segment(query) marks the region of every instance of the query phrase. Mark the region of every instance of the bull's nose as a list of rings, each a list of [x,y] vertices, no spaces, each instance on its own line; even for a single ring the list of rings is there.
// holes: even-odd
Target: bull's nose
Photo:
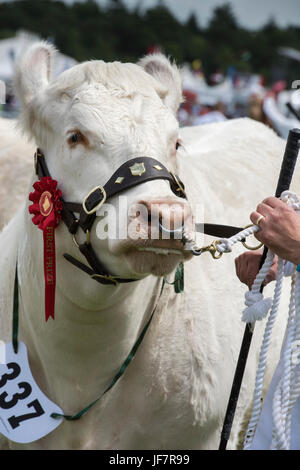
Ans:
[[[158,232],[161,238],[168,239],[172,238],[181,239],[182,237],[184,228],[190,226],[192,217],[190,206],[187,202],[174,200],[174,198],[142,200],[138,203],[146,207],[147,221],[144,222],[147,223],[149,228],[151,227],[152,235]]]

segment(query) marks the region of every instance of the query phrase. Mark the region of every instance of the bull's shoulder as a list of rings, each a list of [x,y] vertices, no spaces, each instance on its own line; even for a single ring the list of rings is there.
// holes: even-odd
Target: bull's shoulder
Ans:
[[[265,150],[278,152],[284,148],[284,140],[279,137],[271,128],[257,121],[247,118],[239,118],[221,122],[191,127],[181,128],[181,136],[185,147],[187,151],[203,153],[208,149],[215,150],[227,149],[245,151],[252,153],[260,153]],[[195,143],[198,143],[196,151]]]
[[[240,226],[246,225],[250,214],[261,200],[274,194],[276,187],[285,147],[285,141],[276,135],[274,131],[263,124],[247,118],[241,118],[222,122],[180,129],[185,152],[179,152],[178,156],[181,180],[186,184],[187,193],[191,202],[202,203],[205,208],[205,218],[207,222],[221,223]],[[297,166],[293,179],[292,189],[300,193],[300,167]]]
[[[22,136],[17,127],[16,120],[0,119],[0,139],[1,143],[0,154],[0,165],[1,169],[0,176],[0,230],[12,217],[16,212],[27,196],[29,186],[30,178],[33,172],[33,158],[35,146]]]

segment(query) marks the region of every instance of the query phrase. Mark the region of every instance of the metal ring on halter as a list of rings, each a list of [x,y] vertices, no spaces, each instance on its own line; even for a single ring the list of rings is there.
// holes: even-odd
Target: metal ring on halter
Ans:
[[[260,243],[259,245],[252,247],[248,245],[245,241],[242,241],[243,246],[247,249],[253,251],[260,249],[263,245],[263,243]],[[253,226],[255,224],[250,224],[246,226],[243,228],[245,229]]]
[[[203,253],[203,249],[201,248],[199,249],[191,249],[190,252],[195,256],[199,256]]]
[[[162,231],[171,235],[177,233],[183,233],[185,226],[184,228],[184,224],[180,227],[177,229],[171,230],[164,227],[161,223],[160,221],[159,224],[159,229]]]
[[[98,279],[96,278],[107,280],[113,282],[116,287],[119,283],[118,282],[113,276],[109,275],[101,275],[96,273],[89,276],[93,279]]]
[[[89,230],[86,230],[86,244],[89,245],[90,243],[90,234]],[[76,239],[75,234],[73,234],[72,237],[72,239],[76,247],[79,248],[79,244]]]
[[[177,192],[181,191],[182,193],[182,195],[183,193],[186,199],[186,194],[185,190],[178,180],[177,176],[172,172],[170,170],[170,173],[174,179],[178,187],[176,190]]]

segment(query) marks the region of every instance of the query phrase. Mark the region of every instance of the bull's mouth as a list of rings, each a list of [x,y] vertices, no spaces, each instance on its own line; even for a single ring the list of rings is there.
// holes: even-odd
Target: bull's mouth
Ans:
[[[159,248],[153,247],[137,247],[137,251],[144,252],[150,252],[159,255],[170,255],[170,254],[182,256],[182,251],[174,249]]]
[[[175,255],[183,257],[187,254],[181,239],[175,240],[165,239],[159,239],[155,240],[138,240],[132,245],[132,249],[139,252],[146,252],[164,256],[169,255]]]
[[[191,254],[188,250],[184,250],[184,246],[181,240],[144,240],[144,243],[140,240],[130,246],[124,253],[127,260],[133,271],[139,274],[150,274],[158,276],[164,276],[171,273],[177,266],[179,262],[186,261],[192,258]]]

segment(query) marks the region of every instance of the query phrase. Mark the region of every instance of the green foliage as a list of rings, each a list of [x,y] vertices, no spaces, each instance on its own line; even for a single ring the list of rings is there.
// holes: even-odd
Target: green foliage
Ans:
[[[191,62],[195,59],[201,59],[205,71],[208,75],[218,69],[224,73],[229,66],[235,66],[238,70],[265,74],[268,79],[276,54],[277,48],[283,46],[299,48],[300,40],[300,27],[279,28],[272,19],[262,28],[254,32],[243,29],[238,23],[229,4],[216,8],[207,27],[201,29],[194,14],[192,13],[184,25],[161,3],[142,14],[138,7],[133,11],[129,11],[121,0],[111,0],[107,8],[103,8],[94,0],[69,4],[56,0],[18,0],[0,3],[0,39],[13,36],[17,30],[25,30],[33,32],[46,39],[51,39],[62,52],[73,57],[79,61],[98,58],[108,61],[116,60],[135,61],[146,53],[149,47],[160,46],[164,53],[173,57],[178,63]]]

